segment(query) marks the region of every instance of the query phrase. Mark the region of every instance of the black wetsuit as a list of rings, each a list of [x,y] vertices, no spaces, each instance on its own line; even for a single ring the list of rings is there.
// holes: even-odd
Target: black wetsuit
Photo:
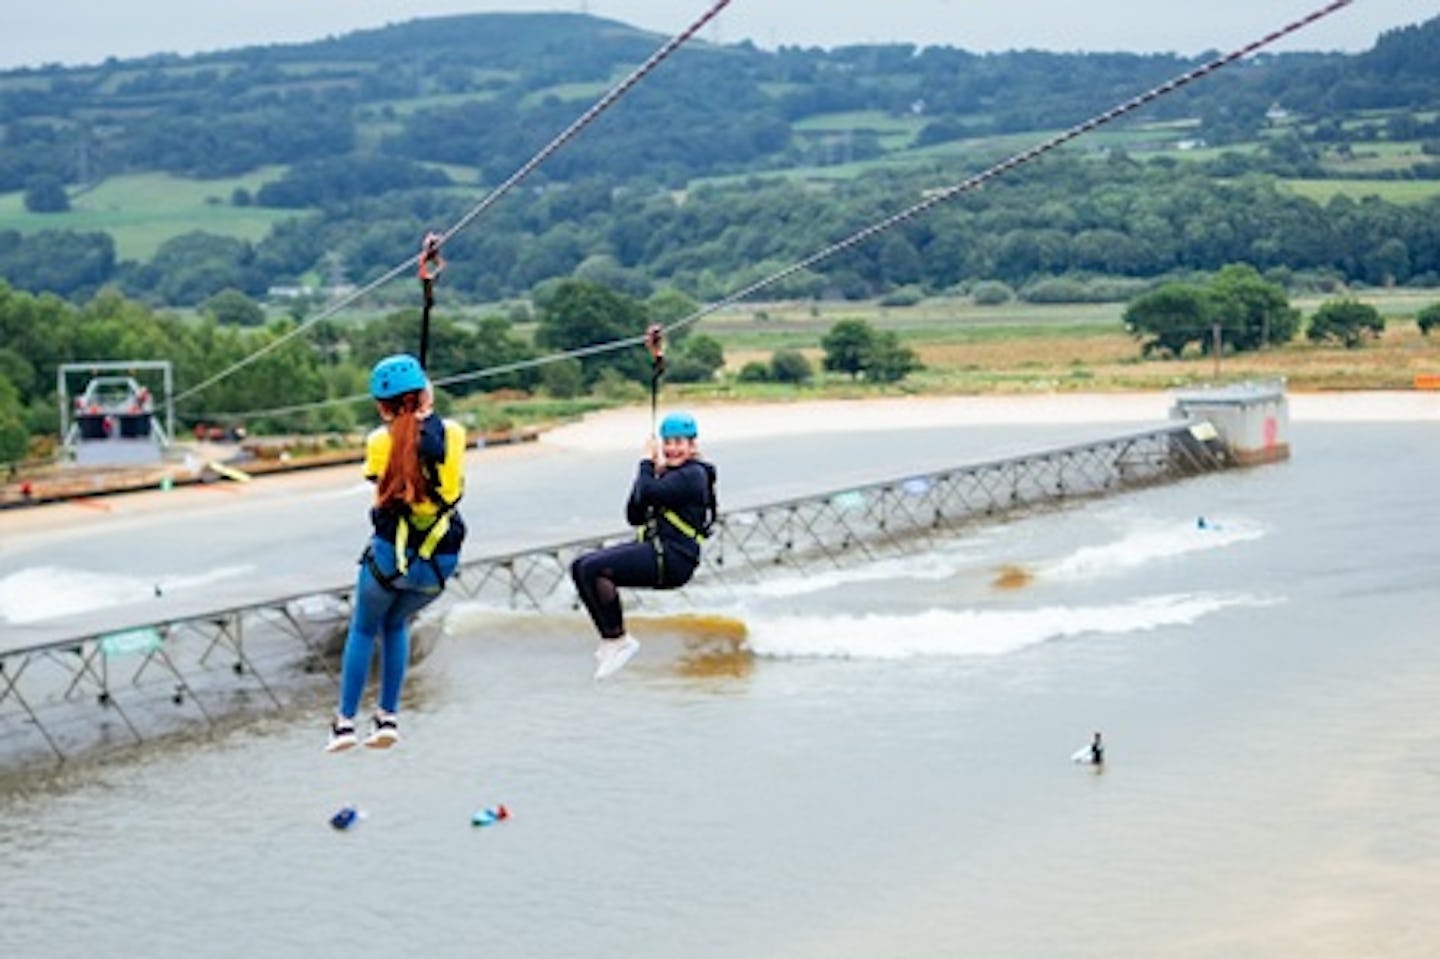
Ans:
[[[700,562],[701,541],[714,517],[715,466],[698,460],[690,460],[681,466],[656,475],[652,460],[641,460],[626,506],[626,521],[642,529],[642,539],[589,553],[576,559],[570,570],[580,597],[602,637],[610,640],[624,634],[623,612],[616,587],[679,588],[688,582]]]

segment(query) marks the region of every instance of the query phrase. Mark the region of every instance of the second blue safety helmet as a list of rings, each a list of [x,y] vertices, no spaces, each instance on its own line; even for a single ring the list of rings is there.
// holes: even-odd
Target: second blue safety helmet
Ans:
[[[370,379],[370,393],[377,400],[389,399],[412,391],[426,389],[430,384],[418,360],[409,354],[395,354],[381,359],[373,368]]]
[[[695,439],[698,435],[698,426],[694,416],[685,412],[672,412],[663,419],[660,425],[659,434],[662,439],[681,438]]]

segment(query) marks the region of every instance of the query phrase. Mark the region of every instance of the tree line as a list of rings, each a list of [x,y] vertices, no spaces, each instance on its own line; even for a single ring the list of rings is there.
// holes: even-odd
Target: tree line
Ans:
[[[613,22],[576,14],[482,14],[417,21],[307,44],[264,46],[181,57],[164,55],[77,68],[49,67],[0,73],[0,191],[22,190],[34,176],[51,174],[78,185],[107,174],[159,170],[195,177],[230,176],[266,166],[365,154],[463,164],[495,183],[540,147],[535,131],[562,129],[588,95],[564,89],[604,88],[654,50],[658,38]],[[761,50],[748,43],[727,46],[699,43],[687,47],[561,155],[543,177],[568,180],[581,175],[647,177],[678,187],[698,176],[816,163],[816,142],[794,126],[811,116],[862,111],[917,118],[925,124],[918,142],[1061,128],[1195,66],[1201,61],[1169,54],[1005,52],[980,54],[949,47],[897,44]],[[1200,118],[1196,135],[1215,145],[1251,140],[1267,126],[1266,112],[1277,103],[1319,121],[1335,113],[1382,109],[1421,113],[1440,105],[1431,67],[1440,47],[1440,19],[1383,35],[1365,54],[1270,53],[1155,103],[1146,113],[1152,119]],[[862,129],[855,136],[863,153],[889,149]]]
[[[350,431],[369,423],[368,370],[375,357],[417,349],[419,319],[415,310],[397,311],[363,324],[321,321],[297,337],[293,319],[265,323],[263,311],[237,290],[224,291],[207,303],[199,320],[153,310],[110,289],[79,306],[49,294],[31,295],[0,285],[0,464],[48,454],[60,437],[54,370],[65,362],[168,358],[174,365],[176,390],[182,392],[264,349],[266,353],[187,400],[180,409],[182,426],[202,422],[242,422],[252,433]],[[565,357],[595,345],[636,338],[654,322],[670,327],[695,313],[695,301],[669,288],[640,299],[579,278],[542,283],[532,304],[507,315],[440,312],[431,318],[429,371],[440,384],[440,408],[471,393],[515,390],[564,399],[592,394],[631,399],[642,397],[652,372],[648,355],[639,348]],[[1384,320],[1375,308],[1342,296],[1325,302],[1305,323],[1283,289],[1247,264],[1230,264],[1208,277],[1164,284],[1132,298],[1122,318],[1144,356],[1180,357],[1190,351],[1236,353],[1285,344],[1303,330],[1311,341],[1357,348],[1384,332]],[[838,320],[820,339],[822,370],[871,383],[894,383],[921,369],[917,354],[892,330],[877,330],[863,320]],[[715,381],[726,364],[721,343],[682,325],[672,330],[666,374],[669,382]],[[767,361],[750,361],[734,375],[739,382],[809,383],[818,373],[804,353],[781,348]],[[1440,326],[1440,301],[1418,312],[1418,326],[1425,335]],[[163,383],[143,372],[135,375],[160,399]],[[516,326],[533,324],[533,335],[523,335]],[[294,405],[308,407],[294,412],[269,412]]]
[[[199,321],[155,310],[108,289],[80,306],[51,295],[32,295],[0,284],[0,463],[24,457],[30,436],[57,439],[60,425],[54,374],[60,363],[165,358],[174,364],[176,392],[184,392],[284,337],[287,341],[186,401],[179,411],[186,424],[249,413],[261,406],[275,407],[366,396],[369,366],[378,356],[418,349],[419,311],[398,311],[364,325],[322,321],[303,336],[293,336],[293,319],[253,327],[222,323],[219,317],[245,311],[245,298],[232,290],[217,296]],[[431,318],[429,369],[434,378],[523,363],[536,357],[636,335],[653,322],[670,322],[694,310],[694,302],[669,291],[641,301],[580,280],[565,280],[541,292],[536,301],[536,332],[533,340],[516,333],[512,316],[463,317],[441,313]],[[445,386],[446,398],[499,389],[545,390],[555,396],[579,396],[606,378],[648,383],[648,357],[635,349],[525,368]],[[341,403],[293,414],[249,415],[247,426],[256,432],[346,430],[369,421],[366,403]],[[725,360],[717,342],[680,331],[675,337],[673,379],[711,378]],[[163,384],[142,371],[135,375],[159,398]]]
[[[1385,330],[1385,319],[1375,307],[1344,296],[1324,302],[1304,324],[1299,310],[1291,306],[1283,288],[1267,281],[1249,264],[1230,264],[1203,282],[1170,283],[1132,299],[1122,317],[1127,330],[1141,342],[1142,355],[1158,354],[1177,360],[1193,345],[1203,354],[1250,352],[1289,342],[1304,328],[1306,338],[1315,343],[1334,343],[1353,350],[1380,336]],[[1440,301],[1417,312],[1418,327],[1425,336],[1440,324]]]
[[[772,298],[869,298],[910,287],[929,294],[983,281],[1000,281],[1027,298],[1056,299],[1056,278],[1069,278],[1083,300],[1088,282],[1100,276],[1155,281],[1244,261],[1284,282],[1300,276],[1335,285],[1440,285],[1440,199],[1409,205],[1337,195],[1323,204],[1288,191],[1272,177],[1255,173],[1219,183],[1202,170],[1162,159],[1141,163],[1117,152],[1104,161],[1068,155],[1041,162],[788,278],[765,293]],[[946,182],[938,171],[878,175],[822,188],[781,178],[699,187],[683,196],[596,178],[524,192],[491,209],[483,222],[447,243],[445,289],[466,300],[489,301],[528,296],[543,281],[576,276],[642,297],[661,287],[674,287],[701,301],[716,300],[896,211],[907,199]],[[269,286],[295,283],[308,271],[337,274],[356,284],[367,282],[413,251],[418,237],[463,215],[471,198],[429,190],[337,201],[319,213],[278,224],[258,243],[195,232],[166,241],[148,263],[118,262],[110,238],[100,233],[0,231],[0,272],[15,288],[83,299],[107,284],[155,305],[196,305],[228,287],[261,298]]]
[[[370,364],[380,356],[417,350],[420,324],[416,311],[398,311],[361,325],[324,320],[297,337],[293,319],[246,327],[233,319],[253,319],[258,308],[236,290],[216,295],[198,321],[156,311],[108,289],[83,305],[15,290],[0,281],[0,452],[0,464],[49,454],[61,437],[55,373],[61,363],[168,359],[173,365],[177,394],[219,375],[246,359],[255,359],[182,402],[179,413],[182,428],[196,423],[242,423],[251,433],[349,431],[370,423],[367,387]],[[552,282],[537,290],[533,316],[435,314],[430,320],[428,366],[442,410],[469,393],[515,390],[567,399],[594,393],[633,396],[652,380],[650,355],[637,347],[569,357],[589,347],[635,338],[654,323],[670,327],[665,376],[672,383],[713,381],[726,363],[720,342],[675,323],[695,312],[695,301],[668,289],[641,300],[581,279]],[[877,332],[861,321],[840,321],[826,337],[824,368],[876,383],[896,382],[920,367],[914,353],[891,332]],[[751,368],[740,379],[806,383],[815,375],[808,359],[796,351],[780,351],[759,375]],[[161,374],[140,370],[131,372],[160,402],[166,400]],[[534,321],[533,336],[517,333],[517,320]],[[270,411],[298,405],[311,407],[289,412]]]

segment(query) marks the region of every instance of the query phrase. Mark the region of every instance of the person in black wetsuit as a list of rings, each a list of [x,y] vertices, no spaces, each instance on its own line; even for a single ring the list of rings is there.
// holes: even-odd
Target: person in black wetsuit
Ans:
[[[576,559],[570,569],[577,591],[599,633],[595,679],[603,679],[620,670],[637,652],[640,644],[626,633],[618,587],[673,589],[686,585],[700,562],[702,544],[716,516],[715,466],[698,458],[696,419],[691,414],[678,412],[667,415],[660,425],[659,441],[651,437],[647,445],[648,458],[642,459],[626,505],[626,520],[640,530],[636,541],[591,552]]]

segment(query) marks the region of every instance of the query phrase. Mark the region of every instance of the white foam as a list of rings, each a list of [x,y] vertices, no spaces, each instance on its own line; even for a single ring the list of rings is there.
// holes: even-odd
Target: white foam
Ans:
[[[850,567],[799,571],[781,569],[756,582],[746,584],[744,591],[748,599],[796,597],[859,584],[892,581],[939,581],[955,575],[961,570],[975,561],[982,543],[970,542],[917,555],[878,560]],[[690,588],[691,597],[704,598],[727,593],[724,587],[698,585]]]
[[[165,574],[149,578],[58,567],[34,567],[21,570],[0,579],[0,619],[12,623],[26,623],[137,602],[154,596],[157,587],[164,593],[176,592],[251,573],[254,567],[249,564],[219,568],[196,574]]]
[[[1042,564],[1038,571],[1051,578],[1088,579],[1126,571],[1157,561],[1224,547],[1261,538],[1266,534],[1262,527],[1242,520],[1204,528],[1191,524],[1167,524],[1138,528],[1111,543],[1085,547],[1050,563]]]
[[[822,657],[834,658],[901,659],[919,656],[956,657],[997,656],[1056,639],[1089,634],[1124,634],[1192,623],[1204,616],[1229,607],[1271,605],[1275,600],[1233,594],[1176,594],[1141,598],[1118,604],[1078,607],[1060,606],[1015,610],[932,610],[910,615],[816,616],[761,617],[749,621],[748,647],[757,655],[781,658]]]

